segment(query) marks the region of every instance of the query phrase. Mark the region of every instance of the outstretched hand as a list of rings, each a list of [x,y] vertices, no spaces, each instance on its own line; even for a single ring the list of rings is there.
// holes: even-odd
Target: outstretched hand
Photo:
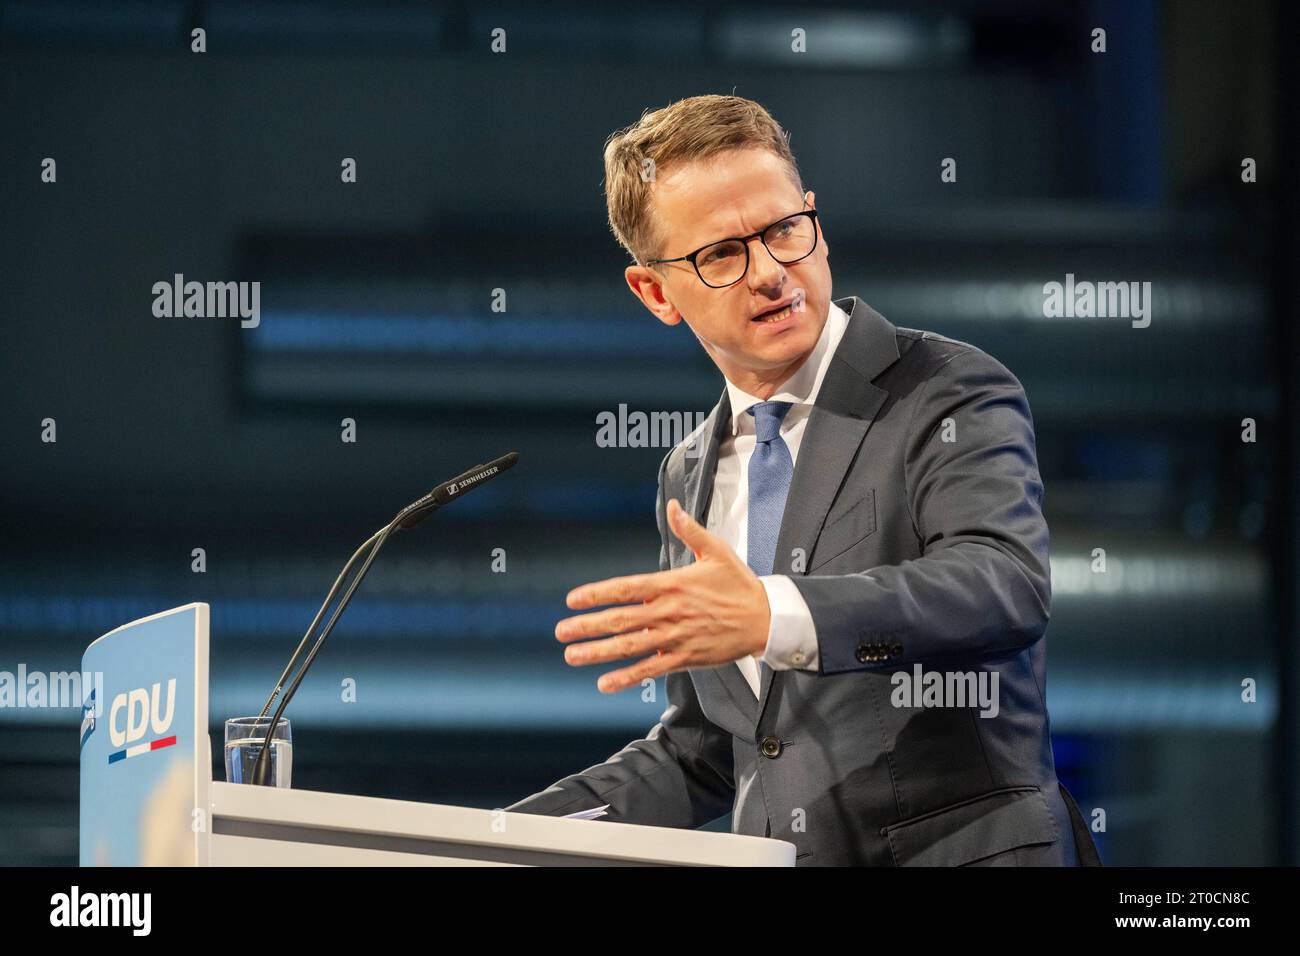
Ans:
[[[609,694],[674,671],[720,665],[765,651],[771,618],[765,589],[757,576],[723,540],[709,532],[683,509],[676,499],[669,500],[666,511],[670,530],[693,551],[695,563],[671,570],[612,578],[574,588],[567,596],[567,606],[574,610],[613,605],[621,605],[563,619],[555,626],[556,639],[567,644],[565,659],[570,665],[581,666],[646,656],[635,664],[603,674],[597,682],[598,690]]]

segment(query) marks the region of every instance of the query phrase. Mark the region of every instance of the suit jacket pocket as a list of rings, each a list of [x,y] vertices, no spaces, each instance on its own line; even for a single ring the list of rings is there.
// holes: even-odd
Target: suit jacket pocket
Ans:
[[[895,864],[899,866],[959,866],[1018,847],[1054,843],[1058,838],[1056,824],[1038,786],[1018,786],[994,790],[913,818],[883,827],[880,832],[887,838]]]
[[[832,508],[817,540],[809,573],[823,566],[855,546],[875,532],[877,527],[874,490],[869,488],[861,498],[845,507]]]

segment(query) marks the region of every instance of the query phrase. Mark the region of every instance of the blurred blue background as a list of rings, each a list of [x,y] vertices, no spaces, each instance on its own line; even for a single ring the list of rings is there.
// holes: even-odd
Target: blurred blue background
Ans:
[[[660,3],[623,10],[602,4],[9,2],[0,7],[0,671],[73,671],[89,641],[122,622],[196,599],[212,604],[212,718],[218,744],[222,718],[256,712],[346,556],[400,506],[473,463],[516,449],[517,470],[387,546],[289,710],[296,736],[295,787],[497,808],[603,759],[655,723],[664,702],[598,694],[595,671],[567,668],[551,631],[571,585],[656,566],[655,473],[664,448],[598,448],[596,415],[617,409],[707,412],[722,382],[686,328],[664,329],[627,292],[603,207],[601,146],[611,132],[684,95],[730,91],[761,101],[787,130],[831,244],[835,297],[857,294],[897,324],[939,331],[987,349],[1021,378],[1033,408],[1052,544],[1054,602],[1048,635],[1049,703],[1059,773],[1086,811],[1106,810],[1101,850],[1109,864],[1267,864],[1297,861],[1297,478],[1296,14],[1284,4],[1126,1],[1032,5],[956,0],[910,4]],[[77,709],[0,709],[0,864],[76,863]],[[1153,282],[1153,323],[1043,318],[1042,285],[1065,278]],[[261,281],[261,326],[243,331],[236,320],[154,318],[152,285],[185,279]],[[58,160],[57,186],[39,181],[44,157]],[[789,52],[792,28],[807,30],[808,54]],[[208,53],[189,52],[192,27],[206,29]],[[342,158],[357,159],[358,183],[340,183]],[[957,158],[958,182],[940,183],[942,158]],[[1107,52],[1090,53],[1090,30],[1107,29]],[[1241,182],[1242,158],[1258,161],[1259,182]],[[489,52],[493,28],[506,29],[507,53]],[[42,419],[56,419],[58,443],[40,441]],[[1108,573],[1090,571],[1093,549],[1106,549]],[[356,420],[357,442],[341,442],[341,419]],[[492,312],[492,289],[506,290],[508,312]],[[1240,440],[1245,417],[1257,421],[1258,442]],[[1243,679],[1257,681],[1258,701],[1242,703]],[[356,680],[356,703],[339,699],[343,679]],[[193,548],[206,549],[206,572],[191,570]]]

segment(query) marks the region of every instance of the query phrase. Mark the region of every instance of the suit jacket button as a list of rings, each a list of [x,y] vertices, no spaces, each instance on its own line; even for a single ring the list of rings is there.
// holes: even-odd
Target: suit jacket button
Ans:
[[[771,736],[763,737],[761,744],[761,751],[765,757],[773,759],[778,758],[782,750],[782,745],[779,739]]]

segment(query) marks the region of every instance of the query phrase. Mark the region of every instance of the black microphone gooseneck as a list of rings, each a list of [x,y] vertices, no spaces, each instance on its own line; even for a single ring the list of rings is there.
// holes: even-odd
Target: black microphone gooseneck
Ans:
[[[354,565],[364,552],[368,550],[386,529],[382,527],[355,551],[335,580],[324,601],[282,673],[277,681],[275,688],[270,695],[258,715],[259,719],[265,717],[275,699],[280,693],[290,673],[298,661],[311,635],[315,631],[327,608]]]
[[[354,552],[338,576],[258,716],[264,717],[277,696],[284,690],[284,694],[271,720],[252,774],[252,784],[264,784],[274,732],[282,715],[319,651],[385,542],[394,531],[413,528],[434,512],[465,492],[485,483],[513,466],[518,461],[518,454],[511,452],[490,462],[476,466],[437,487],[426,495],[402,509],[390,522],[376,532]],[[358,559],[368,551],[365,560],[286,690],[285,683],[329,605]]]

